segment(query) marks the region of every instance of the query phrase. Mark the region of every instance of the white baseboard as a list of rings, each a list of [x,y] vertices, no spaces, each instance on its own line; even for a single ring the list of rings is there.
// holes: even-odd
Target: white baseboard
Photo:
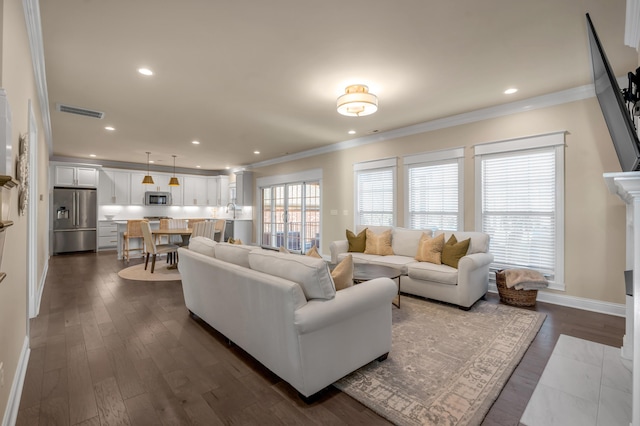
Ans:
[[[589,299],[573,296],[568,296],[563,294],[553,293],[542,290],[538,292],[537,301],[575,308],[590,311],[612,315],[620,317],[626,317],[626,308],[625,304],[620,304]],[[495,283],[489,282],[489,292],[498,293]]]
[[[41,276],[40,285],[39,287],[40,289],[38,293],[36,304],[36,309],[35,316],[39,315],[40,308],[42,296],[44,289],[47,275],[48,271],[48,266],[49,262],[45,262],[43,272]]]
[[[17,419],[23,387],[30,355],[29,340],[28,336],[25,336],[24,342],[12,384],[6,409],[5,410],[2,426],[11,426],[15,425]]]

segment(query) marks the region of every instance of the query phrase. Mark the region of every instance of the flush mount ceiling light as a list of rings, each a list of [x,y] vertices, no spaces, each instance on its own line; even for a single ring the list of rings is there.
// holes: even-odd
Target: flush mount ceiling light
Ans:
[[[145,184],[154,184],[154,182],[152,176],[150,175],[150,171],[149,164],[150,164],[149,160],[150,152],[146,152],[147,156],[148,171],[146,176],[144,176],[142,183]]]
[[[138,71],[141,74],[147,76],[151,76],[153,75],[153,71],[147,68],[139,68]]]
[[[176,155],[172,155],[173,159],[173,177],[171,177],[168,185],[171,186],[178,186],[180,185],[178,179],[175,175],[175,161]]]
[[[378,100],[376,95],[369,93],[369,88],[365,85],[350,85],[345,90],[345,94],[340,96],[337,100],[337,112],[346,116],[364,116],[372,114],[376,112],[378,108]]]

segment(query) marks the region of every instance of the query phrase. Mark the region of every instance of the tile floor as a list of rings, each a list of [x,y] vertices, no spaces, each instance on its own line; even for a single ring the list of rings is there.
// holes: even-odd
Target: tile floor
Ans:
[[[569,426],[573,425],[580,426],[627,426],[631,423],[632,409],[632,372],[623,365],[620,355],[620,348],[613,347],[561,334],[520,421],[523,426],[552,426],[556,425]]]

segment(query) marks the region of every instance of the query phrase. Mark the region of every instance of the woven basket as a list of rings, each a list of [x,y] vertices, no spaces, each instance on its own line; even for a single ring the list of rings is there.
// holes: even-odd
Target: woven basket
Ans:
[[[518,290],[510,288],[507,288],[504,270],[500,270],[495,273],[496,277],[496,284],[501,301],[506,304],[521,307],[528,307],[535,306],[538,290]]]

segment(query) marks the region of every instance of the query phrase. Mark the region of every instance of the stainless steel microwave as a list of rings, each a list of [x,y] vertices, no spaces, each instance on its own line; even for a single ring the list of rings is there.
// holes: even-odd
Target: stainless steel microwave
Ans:
[[[146,191],[145,194],[145,205],[171,205],[172,201],[171,192],[162,192]]]

